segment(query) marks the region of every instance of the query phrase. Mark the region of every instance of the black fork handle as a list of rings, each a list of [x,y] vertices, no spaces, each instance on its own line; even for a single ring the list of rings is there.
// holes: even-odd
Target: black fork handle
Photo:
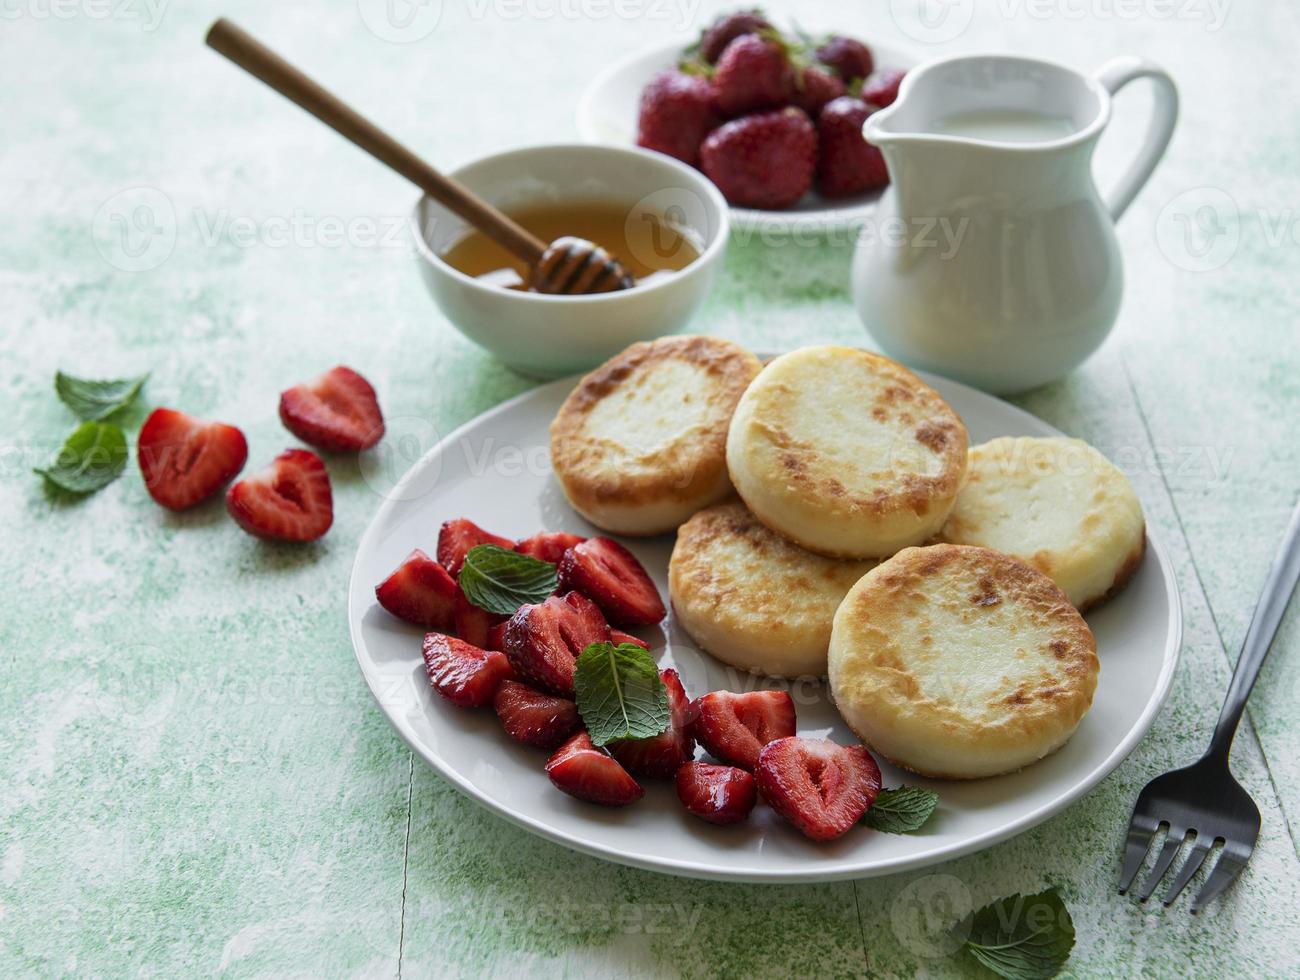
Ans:
[[[1254,684],[1267,655],[1300,574],[1300,503],[1298,503],[1271,568],[1252,618],[1207,755],[1219,755],[1226,760],[1242,714]]]

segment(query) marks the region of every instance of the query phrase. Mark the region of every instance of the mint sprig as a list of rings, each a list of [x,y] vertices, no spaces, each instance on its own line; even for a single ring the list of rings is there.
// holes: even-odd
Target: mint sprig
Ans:
[[[670,720],[667,693],[654,660],[642,647],[628,643],[598,642],[585,648],[576,660],[574,683],[577,709],[593,743],[600,747],[616,740],[650,738],[667,731]]]
[[[133,378],[113,380],[89,380],[75,377],[59,371],[55,376],[55,389],[58,396],[80,419],[88,421],[102,421],[127,407],[134,401],[148,377],[148,374]]]
[[[74,494],[87,494],[98,490],[112,482],[121,474],[128,456],[127,444],[123,432],[118,426],[103,422],[87,421],[73,431],[48,465],[34,470],[55,487]]]
[[[863,816],[861,823],[878,831],[895,834],[911,833],[921,828],[930,818],[937,806],[939,794],[929,789],[907,785],[903,785],[893,789],[882,789],[872,805]]]
[[[997,975],[1013,980],[1043,980],[1057,975],[1066,963],[1075,942],[1075,929],[1069,911],[1054,886],[1036,895],[1024,896],[1017,894],[996,901],[976,911],[970,921],[970,929],[964,947],[976,961]]]
[[[460,587],[471,604],[487,611],[502,615],[512,615],[521,605],[542,602],[556,590],[558,582],[556,565],[495,545],[486,544],[472,547],[466,555],[459,577]]]

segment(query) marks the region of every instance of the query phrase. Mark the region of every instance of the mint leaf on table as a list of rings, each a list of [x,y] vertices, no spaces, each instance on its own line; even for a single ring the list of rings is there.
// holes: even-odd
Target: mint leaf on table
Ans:
[[[65,491],[76,494],[87,494],[100,489],[115,480],[123,470],[128,456],[128,452],[125,436],[117,425],[87,420],[72,433],[47,467],[34,469],[51,484]]]
[[[629,643],[598,642],[585,648],[576,660],[574,683],[576,706],[594,745],[601,746],[622,739],[653,738],[667,730],[670,718],[666,689],[660,677],[656,663],[645,648]]]
[[[460,587],[471,604],[487,611],[502,615],[512,615],[521,605],[542,602],[556,590],[558,582],[556,565],[495,545],[485,544],[472,547],[466,555],[459,577]]]
[[[965,947],[978,962],[993,972],[1010,980],[1043,980],[1057,975],[1067,961],[1075,941],[1075,929],[1069,912],[1055,887],[1030,896],[1015,895],[993,902],[974,913]]]
[[[863,816],[861,823],[878,831],[895,834],[909,833],[920,829],[932,815],[938,803],[938,794],[929,789],[907,785],[903,785],[893,789],[882,789],[872,805]]]
[[[60,371],[55,374],[55,388],[59,398],[81,419],[89,421],[101,421],[130,405],[135,399],[149,375],[117,380],[88,380],[74,377]]]

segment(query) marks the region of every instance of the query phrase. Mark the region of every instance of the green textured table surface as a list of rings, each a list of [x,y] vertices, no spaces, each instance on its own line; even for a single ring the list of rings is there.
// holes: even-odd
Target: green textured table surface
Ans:
[[[1119,227],[1129,282],[1120,322],[1106,346],[1068,380],[1018,400],[1033,413],[1101,447],[1127,469],[1176,565],[1187,622],[1182,666],[1169,703],[1138,750],[1077,806],[1008,843],[925,872],[824,886],[749,887],[681,880],[605,864],[536,839],[465,799],[412,757],[370,701],[348,643],[343,596],[354,548],[391,474],[335,463],[336,525],[321,543],[301,548],[261,545],[232,526],[218,501],[176,517],[149,501],[134,466],[109,489],[74,505],[51,500],[31,472],[72,425],[50,388],[56,368],[96,378],[152,370],[145,400],[242,425],[256,466],[292,442],[275,417],[276,394],[289,383],[342,361],[373,380],[398,433],[386,465],[400,471],[405,454],[529,385],[461,338],[436,312],[419,283],[401,225],[414,196],[408,187],[202,47],[203,30],[218,12],[235,18],[445,166],[509,145],[574,137],[573,105],[585,82],[611,59],[643,44],[691,37],[720,5],[673,0],[425,0],[404,29],[386,26],[384,2],[19,1],[3,5],[0,134],[1,387],[8,424],[0,496],[0,671],[0,975],[183,975],[941,976],[965,970],[927,932],[964,895],[977,902],[1056,883],[1073,911],[1079,940],[1066,972],[1079,976],[1295,976],[1300,970],[1295,822],[1300,815],[1298,610],[1289,615],[1237,741],[1233,763],[1265,817],[1257,853],[1239,884],[1203,917],[1139,906],[1114,894],[1118,848],[1135,792],[1153,774],[1193,758],[1207,738],[1256,597],[1300,483],[1300,350],[1293,310],[1300,297],[1300,76],[1293,67],[1300,15],[1291,5],[1201,2],[935,4],[918,20],[916,2],[797,5],[805,27],[837,26],[929,54],[974,50],[1032,51],[1088,69],[1119,53],[1141,53],[1170,69],[1182,88],[1184,113],[1168,157]],[[762,348],[865,339],[847,298],[848,248],[733,241],[724,275],[695,327]],[[1104,179],[1140,128],[1146,93],[1124,93],[1098,162]],[[159,221],[134,223],[142,200]]]

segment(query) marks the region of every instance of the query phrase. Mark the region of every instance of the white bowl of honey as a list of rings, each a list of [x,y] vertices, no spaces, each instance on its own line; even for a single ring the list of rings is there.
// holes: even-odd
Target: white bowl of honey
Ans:
[[[706,298],[719,269],[729,236],[728,206],[713,184],[697,171],[669,157],[641,149],[580,144],[555,144],[523,148],[486,157],[451,172],[452,176],[546,242],[566,234],[588,239],[614,254],[638,281],[631,289],[592,295],[551,295],[526,290],[527,270],[521,261],[428,196],[418,202],[411,220],[421,275],[438,306],[459,331],[518,372],[537,377],[556,377],[592,368],[634,342],[670,334],[683,328]]]

